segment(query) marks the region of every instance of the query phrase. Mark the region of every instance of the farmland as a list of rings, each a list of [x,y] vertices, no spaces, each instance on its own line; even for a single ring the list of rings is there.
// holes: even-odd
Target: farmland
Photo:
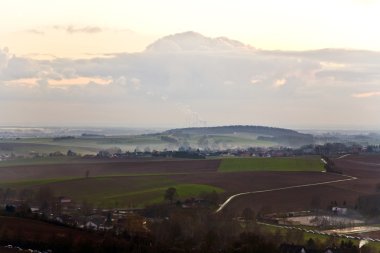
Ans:
[[[30,189],[36,191],[43,186],[49,186],[57,196],[68,196],[79,202],[86,201],[102,207],[139,207],[149,204],[163,201],[163,192],[169,187],[175,187],[178,192],[178,197],[183,199],[188,197],[197,196],[201,193],[214,191],[220,194],[222,199],[227,198],[230,194],[257,189],[292,186],[298,182],[314,183],[338,179],[338,175],[317,172],[312,166],[318,167],[320,162],[318,157],[306,157],[285,159],[285,168],[280,170],[283,158],[247,158],[199,160],[187,160],[169,159],[161,160],[143,159],[129,160],[62,158],[55,160],[49,157],[43,158],[9,161],[0,163],[0,171],[1,177],[0,188],[9,188],[17,190]],[[221,168],[225,161],[234,161],[235,164],[252,165],[256,166],[253,170],[235,169],[234,164],[226,164],[230,167]],[[294,169],[291,174],[289,168]],[[273,168],[277,168],[276,172]]]
[[[57,196],[69,196],[74,200],[80,203],[84,201],[95,205],[95,206],[111,208],[120,207],[142,207],[148,204],[158,203],[162,202],[165,190],[170,187],[176,187],[180,199],[196,196],[204,192],[210,192],[214,191],[220,193],[224,191],[220,188],[202,184],[189,184],[179,183],[165,176],[104,176],[106,177],[56,179],[38,180],[4,184],[4,186],[19,190],[27,188],[37,191],[42,186],[49,186]]]
[[[311,210],[317,201],[318,207],[326,210],[332,201],[353,209],[360,195],[376,193],[379,173],[378,157],[372,155],[368,160],[360,156],[351,155],[333,160],[344,175],[324,172],[319,156],[304,156],[280,158],[236,158],[208,159],[156,159],[152,158],[120,159],[65,157],[46,157],[34,159],[20,159],[0,163],[0,189],[11,189],[15,192],[33,192],[39,194],[41,189],[48,189],[56,196],[65,196],[84,207],[82,213],[89,207],[99,211],[104,210],[134,210],[146,207],[151,212],[157,206],[152,204],[164,203],[164,196],[168,188],[175,187],[177,194],[174,200],[185,202],[211,192],[218,193],[217,203],[221,204],[232,195],[241,193],[254,192],[233,199],[215,216],[214,211],[218,207],[212,204],[208,210],[215,219],[241,216],[244,209],[250,208],[254,214]],[[167,200],[165,205],[173,210],[179,207],[176,212],[183,212],[177,218],[181,220],[181,215],[201,212],[206,209],[185,209],[194,207],[186,204],[182,211],[180,206],[172,205]],[[306,237],[320,238],[316,235],[304,234],[296,240],[304,241]],[[363,237],[367,235],[377,238],[378,232],[370,232],[359,235]],[[285,237],[295,232],[290,230],[280,236]],[[262,232],[266,229],[264,224],[256,228]],[[323,241],[328,241],[330,237],[324,236]]]
[[[19,191],[23,189],[31,189],[36,191],[43,186],[49,186],[57,196],[68,196],[79,202],[86,201],[104,207],[121,207],[132,206],[134,207],[163,201],[163,193],[169,187],[176,187],[178,192],[178,198],[184,198],[198,195],[203,192],[224,192],[221,188],[205,184],[192,184],[192,182],[180,183],[169,177],[178,174],[198,173],[202,172],[215,171],[220,161],[215,160],[195,161],[188,160],[180,161],[112,161],[102,160],[94,161],[93,159],[87,160],[61,160],[61,163],[41,164],[41,158],[37,162],[27,166],[25,161],[15,162],[4,166],[0,168],[1,179],[0,188],[10,188]],[[86,171],[88,171],[89,177],[85,177]]]
[[[320,171],[324,170],[323,165],[318,156],[314,156],[312,157],[292,157],[270,158],[229,158],[223,159],[219,167],[219,171],[224,172],[250,171]]]
[[[303,188],[289,189],[278,192],[271,192],[256,194],[242,196],[231,202],[226,211],[240,212],[243,207],[249,207],[253,209],[257,212],[264,209],[268,210],[285,211],[307,210],[311,208],[312,200],[317,198],[320,208],[326,208],[331,202],[335,202],[339,205],[345,204],[347,207],[354,208],[357,202],[359,196],[367,194],[376,194],[376,186],[379,182],[380,170],[380,164],[375,162],[379,160],[379,156],[374,156],[368,157],[372,163],[362,163],[366,156],[357,156],[351,155],[340,159],[335,160],[336,165],[342,170],[344,174],[352,176],[358,179],[336,183],[312,186]],[[293,181],[294,185],[307,182],[307,180],[301,181]]]
[[[99,150],[118,147],[124,150],[134,150],[135,148],[139,148],[143,149],[148,146],[152,148],[161,149],[166,146],[164,141],[161,141],[160,136],[146,135],[139,136],[113,136],[109,137],[104,136],[98,137],[86,137],[64,138],[60,139],[48,137],[44,138],[24,138],[16,140],[0,140],[0,152],[8,153],[11,152],[20,155],[26,155],[32,153],[40,153],[40,154],[58,151],[64,153],[66,153],[69,149],[81,154],[96,154]]]
[[[86,134],[85,128],[81,134],[80,130],[70,129],[45,129],[46,133],[40,129],[35,129],[25,130],[24,134],[7,130],[0,127],[0,132],[4,131],[5,136],[9,135],[13,137],[22,136],[14,138],[4,138],[0,139],[0,155],[4,154],[13,154],[17,156],[27,156],[39,154],[48,154],[54,152],[60,152],[65,154],[69,149],[79,154],[95,154],[101,150],[114,149],[120,149],[124,151],[147,150],[177,150],[181,147],[190,147],[194,149],[211,149],[216,150],[233,148],[264,147],[287,146],[298,147],[304,144],[311,144],[313,140],[310,135],[300,133],[286,129],[255,126],[231,126],[229,127],[216,127],[210,130],[200,128],[180,129],[175,129],[162,132],[151,132],[144,134],[133,134],[127,130],[114,131],[115,129],[104,130],[107,134]],[[300,141],[292,142],[289,136],[298,137]]]
[[[214,191],[220,194],[220,201],[227,199],[230,195],[242,192],[256,191],[339,180],[345,178],[338,174],[321,173],[322,165],[318,156],[309,157],[273,158],[233,158],[201,160],[161,159],[163,160],[143,159],[128,160],[118,159],[86,159],[82,158],[54,160],[50,158],[41,158],[29,160],[9,161],[0,163],[0,188],[10,188],[19,191],[23,189],[31,189],[35,191],[42,186],[49,186],[58,196],[68,196],[79,202],[86,201],[103,207],[139,207],[149,204],[163,201],[163,192],[169,187],[176,187],[180,198],[185,198],[198,195],[202,192],[209,192]],[[334,183],[260,194],[243,196],[231,202],[226,209],[239,211],[246,205],[257,211],[269,207],[276,210],[301,210],[310,208],[311,200],[316,197],[325,196],[321,201],[321,206],[325,206],[332,201],[345,202],[352,207],[361,193],[373,193],[378,180],[373,176],[380,172],[374,164],[362,164],[362,157],[349,156],[335,161],[345,174],[361,179],[344,182]],[[375,163],[377,158],[371,158]]]

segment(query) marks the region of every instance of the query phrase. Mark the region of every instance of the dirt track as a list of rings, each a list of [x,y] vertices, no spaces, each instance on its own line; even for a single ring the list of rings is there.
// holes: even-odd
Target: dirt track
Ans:
[[[222,188],[226,191],[221,197],[221,202],[225,201],[231,195],[242,192],[255,191],[318,183],[343,179],[341,175],[329,173],[313,172],[247,172],[225,173],[216,172],[221,160],[168,160],[154,161],[150,160],[128,161],[119,161],[115,162],[109,161],[91,161],[84,163],[49,165],[17,166],[0,168],[0,180],[4,181],[66,177],[84,177],[86,169],[90,171],[90,176],[148,173],[152,174],[167,173],[166,177],[170,178],[179,183],[193,183],[206,184]],[[355,180],[299,188],[291,188],[273,192],[267,192],[249,196],[242,196],[232,201],[225,211],[240,213],[247,206],[257,211],[263,208],[279,211],[290,211],[310,209],[312,200],[316,199],[321,208],[326,208],[333,201],[342,206],[343,202],[352,208],[355,204],[358,196],[375,192],[376,186],[380,181],[380,165],[376,165],[380,160],[380,156],[355,156],[351,155],[335,160],[336,165],[341,168],[344,174],[359,178]]]
[[[317,201],[321,208],[327,208],[332,201],[337,202],[340,206],[345,202],[347,206],[354,207],[357,199],[360,195],[373,193],[375,192],[376,184],[380,182],[380,165],[366,164],[365,163],[367,157],[359,156],[348,156],[335,161],[337,166],[342,169],[344,174],[359,178],[357,180],[353,180],[323,185],[318,185],[301,188],[285,189],[280,191],[260,193],[260,194],[241,196],[233,201],[227,206],[225,211],[240,214],[245,207],[249,207],[257,212],[263,209],[268,211],[272,210],[281,211],[288,211],[305,210],[310,209],[312,200],[318,199]],[[368,159],[373,163],[380,160],[380,156],[372,156]]]
[[[300,185],[296,185],[284,187],[274,188],[264,190],[260,190],[245,192],[240,193],[233,195],[230,197],[223,203],[221,205],[216,211],[216,213],[223,211],[223,210],[230,202],[239,197],[249,195],[255,194],[259,194],[271,192],[275,192],[293,189],[297,189],[306,188],[314,186],[318,186],[339,183],[353,180],[357,180],[357,178],[355,177],[348,176],[342,175],[342,179],[340,179],[329,181],[313,183],[309,183]]]
[[[225,189],[227,195],[229,195],[247,191],[262,190],[281,187],[285,187],[308,183],[315,183],[336,180],[341,179],[341,176],[335,174],[316,172],[237,172],[233,173],[215,173],[201,174],[179,175],[169,176],[179,182],[192,183],[208,184]]]

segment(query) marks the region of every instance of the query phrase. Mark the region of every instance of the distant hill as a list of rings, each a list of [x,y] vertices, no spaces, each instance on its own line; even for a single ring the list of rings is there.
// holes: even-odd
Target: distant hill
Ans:
[[[305,135],[293,130],[288,129],[271,127],[261,126],[239,125],[233,125],[229,126],[205,127],[199,127],[185,128],[173,129],[165,131],[164,133],[177,135],[175,134],[224,134],[245,133],[251,133],[267,135],[273,136],[288,135]]]
[[[164,134],[175,136],[208,135],[220,135],[243,134],[250,134],[258,136],[256,140],[268,141],[275,142],[283,145],[294,146],[298,146],[303,145],[310,144],[314,143],[314,139],[313,135],[300,133],[296,131],[288,129],[271,127],[261,126],[237,125],[231,126],[204,127],[202,127],[173,129],[165,131]]]

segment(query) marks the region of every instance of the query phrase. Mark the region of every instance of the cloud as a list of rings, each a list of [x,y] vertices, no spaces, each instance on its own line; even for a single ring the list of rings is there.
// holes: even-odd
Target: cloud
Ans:
[[[275,80],[274,85],[276,87],[280,87],[285,85],[287,80],[284,78],[280,79]]]
[[[52,86],[62,86],[81,85],[87,85],[92,83],[100,85],[106,85],[110,84],[111,80],[105,78],[87,77],[78,77],[76,78],[62,79],[56,80],[52,79],[48,80],[48,84]]]
[[[141,86],[141,80],[138,78],[134,78],[136,77],[132,78],[131,77],[130,81],[132,85],[134,88],[134,89],[139,90]]]
[[[376,91],[374,92],[370,92],[356,93],[352,95],[353,97],[358,98],[365,98],[377,96],[380,96],[380,91]]]
[[[33,87],[37,85],[38,85],[38,79],[34,78],[20,78],[22,79],[17,79],[9,81],[6,82],[7,85],[12,86],[20,86],[29,87]]]
[[[260,79],[256,79],[254,78],[250,80],[251,85],[252,84],[256,84],[260,82]]]
[[[378,0],[353,0],[354,3],[366,5],[370,5],[374,4],[378,2]]]
[[[225,37],[212,38],[206,37],[198,33],[191,31],[182,33],[166,36],[158,40],[147,47],[147,52],[155,52],[162,53],[187,51],[188,52],[199,52],[232,51],[240,50],[243,51],[251,51],[255,49],[248,45],[246,45],[238,41],[229,39]]]
[[[43,35],[46,33],[44,31],[37,29],[30,29],[26,30],[26,32],[38,35]]]
[[[9,49],[6,47],[2,49],[0,47],[0,70],[6,67],[8,63],[10,57],[9,53]],[[0,71],[0,76],[1,76],[1,72]]]
[[[57,30],[63,30],[70,34],[81,33],[93,34],[102,32],[103,30],[103,29],[97,26],[76,26],[72,25],[64,26],[57,25],[53,27],[53,28]]]
[[[140,53],[129,54],[124,53],[86,59],[76,59],[54,58],[47,60],[39,60],[11,55],[8,49],[0,50],[0,113],[5,107],[1,105],[1,100],[45,102],[52,100],[87,106],[104,104],[111,111],[117,111],[121,108],[135,108],[134,112],[140,114],[134,119],[142,121],[176,122],[176,118],[181,118],[183,122],[204,122],[227,122],[261,124],[280,124],[276,120],[282,119],[286,121],[306,124],[326,115],[341,115],[333,118],[337,123],[345,121],[343,112],[349,110],[353,120],[364,117],[360,106],[372,107],[371,99],[364,100],[353,99],[380,96],[378,91],[380,80],[380,53],[360,50],[327,49],[299,52],[258,50],[227,39],[211,39],[198,34],[188,33],[179,37],[173,36],[159,40],[159,45],[166,44],[165,48],[155,45]],[[373,124],[380,124],[373,116],[368,115],[366,119]],[[72,27],[71,31],[79,32],[84,27]],[[171,42],[175,42],[174,48],[181,50],[170,50]],[[145,111],[147,120],[142,118],[140,111]],[[164,108],[161,115],[157,114],[158,108]],[[314,119],[311,114],[317,115]]]

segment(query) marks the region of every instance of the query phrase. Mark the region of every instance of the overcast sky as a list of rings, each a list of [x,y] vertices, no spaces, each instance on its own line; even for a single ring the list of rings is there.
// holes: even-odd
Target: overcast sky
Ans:
[[[82,1],[15,0],[3,2],[0,12],[0,125],[37,126],[111,126],[172,127],[235,124],[247,124],[299,128],[380,128],[380,36],[377,27],[380,22],[380,1],[369,0],[291,1],[126,1]]]

